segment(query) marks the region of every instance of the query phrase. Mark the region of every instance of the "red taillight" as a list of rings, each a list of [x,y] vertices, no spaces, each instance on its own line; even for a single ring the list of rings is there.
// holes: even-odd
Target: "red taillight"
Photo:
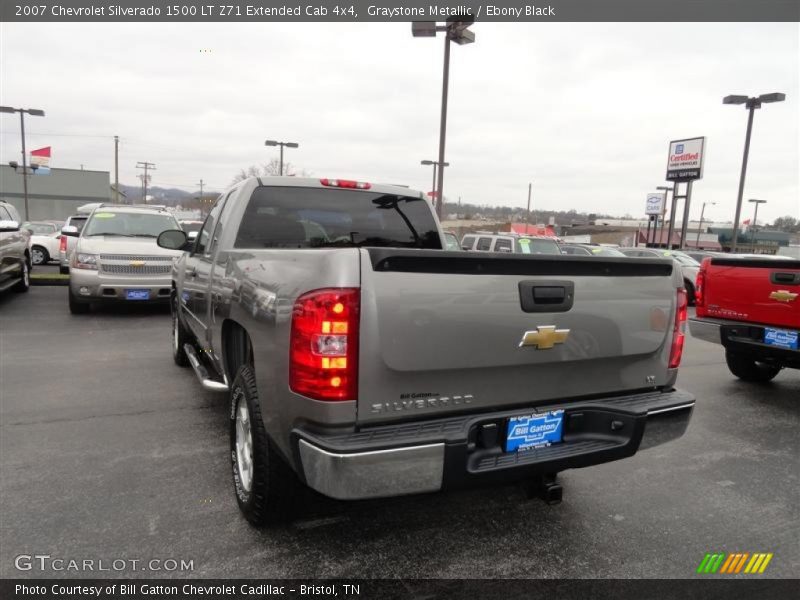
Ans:
[[[704,291],[706,275],[705,270],[702,266],[698,273],[695,284],[695,306],[700,307],[704,305]]]
[[[669,369],[675,369],[680,365],[685,339],[685,332],[688,313],[688,299],[686,289],[680,288],[677,293],[677,302],[673,332],[669,361]]]
[[[367,190],[371,188],[371,184],[366,182],[362,182],[351,180],[321,178],[320,183],[325,186],[334,187],[356,189],[362,189]]]
[[[66,252],[67,248],[67,236],[63,235],[61,235],[60,240],[60,244],[59,246],[60,252]]]
[[[290,351],[289,384],[292,391],[313,399],[329,401],[357,399],[358,369],[358,335],[360,304],[360,290],[356,288],[330,288],[312,291],[299,297],[294,304],[291,330]]]

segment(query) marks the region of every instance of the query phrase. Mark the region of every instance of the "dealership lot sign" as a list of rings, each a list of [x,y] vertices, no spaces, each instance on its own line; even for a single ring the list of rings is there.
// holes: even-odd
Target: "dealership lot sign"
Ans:
[[[665,211],[665,194],[657,193],[652,193],[647,195],[646,204],[646,209],[645,214],[650,215],[663,215]]]
[[[702,178],[703,170],[705,137],[694,138],[672,141],[669,146],[668,163],[666,176],[666,180],[671,181],[690,181]]]

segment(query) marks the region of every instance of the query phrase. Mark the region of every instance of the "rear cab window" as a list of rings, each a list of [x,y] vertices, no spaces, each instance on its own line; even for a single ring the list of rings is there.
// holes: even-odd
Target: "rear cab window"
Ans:
[[[500,252],[513,253],[513,240],[510,238],[498,238],[495,240],[494,251],[496,252]]]
[[[369,246],[429,249],[442,249],[441,241],[434,217],[426,200],[416,197],[357,190],[298,187],[261,186],[255,189],[242,218],[234,245],[237,248],[308,248]]]
[[[475,240],[475,236],[464,236],[461,243],[461,248],[464,250],[472,250]]]

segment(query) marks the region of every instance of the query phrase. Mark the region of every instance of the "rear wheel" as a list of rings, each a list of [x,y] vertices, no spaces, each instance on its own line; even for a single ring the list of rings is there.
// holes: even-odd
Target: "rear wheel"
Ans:
[[[27,260],[24,260],[22,264],[22,270],[19,281],[13,288],[14,292],[23,293],[28,292],[30,285],[30,271],[29,266]]]
[[[71,314],[85,314],[89,313],[91,308],[89,302],[78,298],[74,294],[70,288],[69,295],[69,309]]]
[[[172,345],[173,357],[175,364],[182,367],[186,367],[190,364],[187,356],[184,350],[184,345],[192,342],[191,334],[187,331],[180,318],[177,297],[173,294],[171,305],[172,313]]]
[[[39,265],[46,264],[50,259],[49,254],[45,248],[40,246],[33,246],[31,250],[31,260],[33,265]]]
[[[266,432],[262,418],[253,369],[248,364],[239,368],[231,388],[230,425],[230,453],[234,486],[238,505],[247,520],[254,525],[278,524],[290,520],[298,485],[296,475],[277,452]]]
[[[745,381],[756,382],[767,382],[773,379],[780,371],[782,367],[759,362],[748,356],[727,351],[726,354],[726,360],[729,370],[737,377]]]

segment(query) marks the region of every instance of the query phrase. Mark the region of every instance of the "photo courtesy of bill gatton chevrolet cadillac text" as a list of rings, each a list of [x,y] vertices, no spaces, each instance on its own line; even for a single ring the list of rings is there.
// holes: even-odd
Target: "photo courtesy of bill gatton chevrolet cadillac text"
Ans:
[[[693,411],[694,396],[675,387],[684,342],[687,301],[680,269],[672,259],[446,251],[442,231],[427,199],[408,188],[347,180],[288,177],[248,178],[221,194],[193,243],[178,227],[159,235],[161,248],[183,251],[172,271],[172,349],[177,365],[192,366],[204,387],[230,395],[230,460],[238,506],[254,525],[290,518],[298,485],[305,485],[336,499],[377,498],[515,481],[535,481],[549,500],[558,499],[557,472],[620,459],[682,435]]]

